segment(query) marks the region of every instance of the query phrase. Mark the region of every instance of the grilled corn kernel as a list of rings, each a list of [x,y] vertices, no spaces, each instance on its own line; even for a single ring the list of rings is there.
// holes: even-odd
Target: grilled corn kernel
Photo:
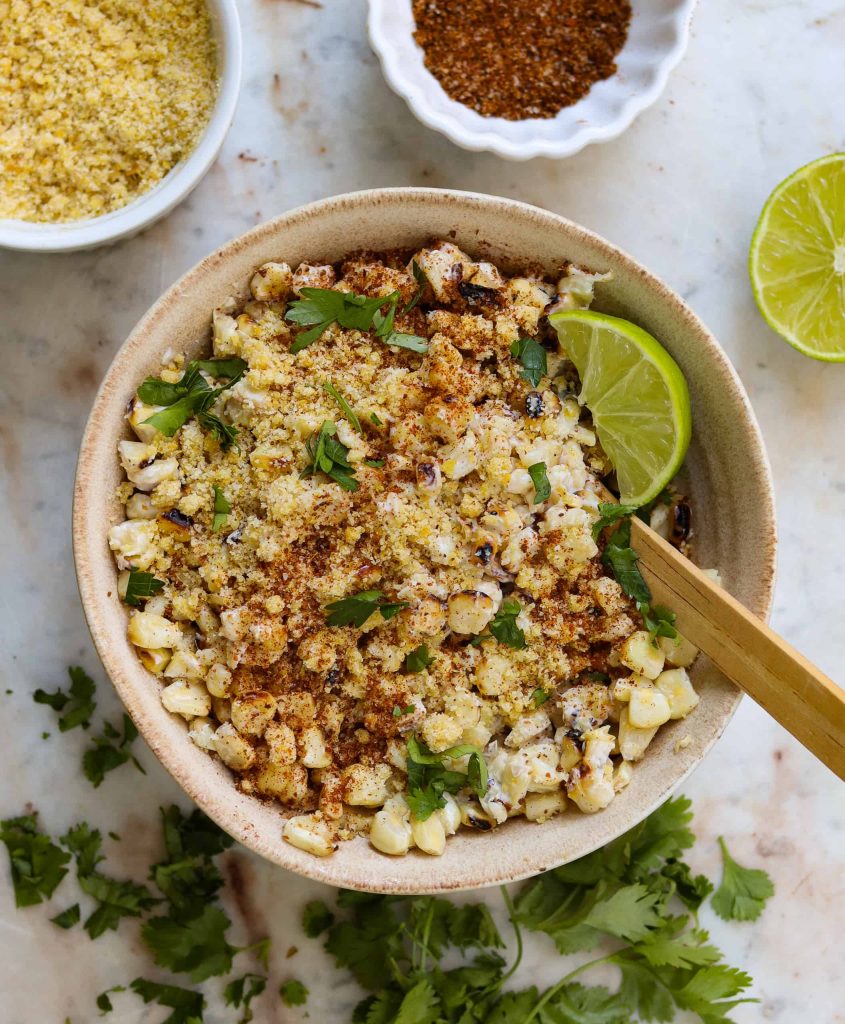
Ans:
[[[243,770],[251,766],[255,760],[255,752],[252,747],[243,737],[238,734],[230,722],[226,722],[217,729],[214,737],[213,748],[224,763],[234,770]],[[219,720],[220,715],[215,707],[215,713]]]
[[[651,680],[656,679],[663,669],[665,658],[661,649],[655,645],[647,631],[642,630],[634,633],[623,643],[620,652],[620,661],[634,672]]]
[[[488,595],[479,591],[462,591],[448,598],[448,623],[451,630],[457,633],[465,635],[479,634],[483,631],[492,619],[495,613],[495,604],[492,598]]]
[[[525,799],[525,817],[530,821],[541,823],[564,811],[566,807],[566,795],[561,789],[552,792],[538,793],[529,793]]]
[[[639,728],[630,723],[628,710],[627,706],[621,711],[618,730],[618,746],[623,759],[627,761],[638,761],[644,754],[646,749],[657,731],[657,727],[647,729]]]
[[[698,705],[700,699],[694,688],[684,667],[663,671],[654,682],[655,688],[667,699],[671,719],[681,719],[685,717]]]
[[[690,666],[698,655],[698,649],[678,633],[677,638],[662,637],[658,638],[658,644],[668,663],[673,666],[680,668],[686,668]]]
[[[127,629],[127,635],[130,642],[136,646],[150,650],[178,647],[182,640],[182,633],[178,626],[162,616],[148,612],[135,612],[130,618]]]
[[[446,834],[444,826],[438,815],[433,814],[424,821],[411,821],[412,836],[417,847],[429,855],[438,856],[442,855],[445,849],[446,839]]]
[[[336,849],[331,828],[323,821],[318,819],[312,814],[293,816],[285,824],[283,832],[284,839],[295,847],[303,850],[308,853],[321,857],[329,856]]]

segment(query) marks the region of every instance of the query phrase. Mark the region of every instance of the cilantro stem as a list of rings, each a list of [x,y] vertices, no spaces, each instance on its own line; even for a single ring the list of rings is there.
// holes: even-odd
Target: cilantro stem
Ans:
[[[514,931],[515,938],[517,945],[517,952],[515,960],[508,970],[497,983],[497,987],[500,987],[514,975],[520,964],[523,956],[523,939],[521,929],[516,918],[516,911],[509,893],[506,886],[502,885],[500,888],[508,913],[510,921]]]
[[[574,978],[585,971],[600,964],[614,961],[620,951],[616,952],[584,963],[567,974],[553,986],[547,990],[534,1006],[529,1015],[522,1020],[519,1024],[528,1024],[535,1019],[544,1006],[568,983]]]

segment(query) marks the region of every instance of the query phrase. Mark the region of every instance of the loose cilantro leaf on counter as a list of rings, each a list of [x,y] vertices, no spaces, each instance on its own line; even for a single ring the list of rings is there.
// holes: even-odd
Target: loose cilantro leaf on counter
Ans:
[[[531,338],[522,338],[512,343],[510,347],[511,355],[521,363],[523,368],[520,372],[520,377],[536,388],[542,379],[548,372],[546,350],[535,340]]]
[[[323,390],[332,397],[354,429],[361,434],[365,434],[359,418],[348,401],[344,397],[337,389],[329,379],[323,382]]]
[[[129,987],[144,1000],[145,1005],[154,1002],[173,1011],[161,1024],[202,1024],[206,1001],[202,994],[176,986],[157,983],[137,977]]]
[[[0,840],[7,846],[16,907],[33,906],[50,897],[67,873],[70,855],[52,842],[49,836],[39,832],[35,815],[27,815],[0,821]]]
[[[142,927],[142,938],[153,954],[155,963],[175,973],[187,973],[193,982],[200,982],[209,977],[226,973],[231,970],[234,954],[238,951],[226,941],[225,933],[231,922],[225,913],[217,906],[206,905],[198,915],[186,916],[152,917]]]
[[[251,1002],[265,991],[267,983],[266,977],[252,973],[248,973],[243,976],[230,982],[224,989],[223,996],[225,1005],[243,1009],[243,1015],[240,1019],[239,1024],[247,1024],[255,1018],[251,1008]]]
[[[623,519],[628,517],[637,511],[636,506],[620,504],[610,502],[608,503],[600,503],[598,507],[599,519],[593,524],[592,531],[593,540],[597,541],[603,530],[608,526],[618,522]]]
[[[329,928],[334,923],[335,917],[324,902],[317,900],[307,902],[302,915],[302,926],[306,936],[313,938],[317,937]]]
[[[113,1005],[111,999],[109,998],[112,993],[125,992],[127,987],[120,985],[116,985],[100,993],[96,998],[96,1006],[101,1011],[100,1015],[103,1016],[113,1011]]]
[[[282,984],[279,991],[282,1001],[286,1006],[291,1007],[304,1005],[307,1001],[309,993],[308,989],[299,980],[291,979]]]
[[[763,870],[743,867],[732,858],[722,837],[718,841],[721,849],[723,862],[723,874],[721,883],[712,898],[711,903],[716,913],[725,920],[752,921],[759,917],[767,902],[774,892],[774,887],[768,874]]]
[[[217,485],[213,485],[214,500],[213,509],[213,513],[212,532],[218,533],[225,525],[231,510],[231,506],[224,493]]]
[[[528,467],[528,472],[535,489],[535,494],[533,504],[539,504],[545,502],[549,497],[551,493],[551,485],[547,473],[546,462],[539,462]]]
[[[50,919],[51,922],[63,929],[67,930],[79,923],[81,916],[79,904],[73,904],[64,911]]]
[[[77,873],[84,875],[89,875],[95,871],[98,863],[104,859],[101,853],[102,837],[100,831],[96,829],[92,829],[88,823],[82,822],[70,829],[60,840],[71,852],[76,859]]]
[[[138,735],[137,728],[125,712],[122,719],[123,731],[122,736],[118,729],[109,722],[104,723],[103,735],[94,739],[93,746],[85,752],[82,763],[85,776],[96,789],[104,781],[105,775],[117,768],[131,759],[135,766],[143,775],[147,773],[137,759],[131,753],[131,746]]]
[[[73,666],[68,669],[71,682],[68,695],[60,689],[53,693],[48,693],[38,688],[33,695],[35,703],[46,704],[58,712],[66,712],[59,717],[58,724],[62,733],[81,725],[87,729],[96,707],[94,696],[96,688],[94,681],[82,668]]]
[[[419,304],[425,291],[427,280],[425,273],[417,261],[413,259],[411,268],[413,276],[418,286],[414,295],[404,309],[404,313],[407,314]]]
[[[303,478],[311,476],[320,471],[339,484],[343,489],[353,492],[358,490],[359,484],[355,477],[354,470],[348,461],[349,449],[334,438],[338,428],[333,421],[324,421],[319,431],[312,434],[306,443],[306,449],[310,461],[301,474]]]
[[[125,595],[123,599],[126,604],[137,607],[145,600],[162,590],[165,585],[163,581],[155,578],[153,574],[144,571],[132,569],[129,574]]]
[[[324,609],[328,614],[325,622],[330,626],[341,626],[352,625],[360,629],[377,610],[387,622],[408,605],[406,602],[385,602],[383,593],[377,590],[361,592],[328,604]]]
[[[406,655],[403,666],[405,673],[415,674],[423,671],[431,665],[435,659],[428,649],[427,645],[423,644],[414,649]]]

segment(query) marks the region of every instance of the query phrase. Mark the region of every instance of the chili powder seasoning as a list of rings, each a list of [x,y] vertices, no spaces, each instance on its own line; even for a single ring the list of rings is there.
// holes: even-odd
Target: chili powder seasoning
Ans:
[[[426,65],[450,97],[486,116],[517,120],[554,117],[560,110],[582,98],[596,82],[609,77],[616,72],[615,59],[626,39],[631,16],[630,0],[412,0],[416,24],[415,39],[424,52]]]

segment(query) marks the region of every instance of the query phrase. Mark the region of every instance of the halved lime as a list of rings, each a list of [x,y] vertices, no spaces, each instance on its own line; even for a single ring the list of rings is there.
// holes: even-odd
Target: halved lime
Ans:
[[[801,352],[819,360],[845,361],[845,152],[818,159],[795,172],[776,188],[765,205],[752,239],[749,261],[749,270],[755,299],[762,315],[774,330]]]
[[[686,381],[679,367],[665,349],[646,331],[625,320],[591,311],[574,311],[554,314],[548,318],[556,330],[562,347],[577,369],[581,380],[581,399],[591,412],[599,440],[616,471],[621,502],[640,507],[656,497],[675,475],[683,462],[691,438],[691,409]]]

